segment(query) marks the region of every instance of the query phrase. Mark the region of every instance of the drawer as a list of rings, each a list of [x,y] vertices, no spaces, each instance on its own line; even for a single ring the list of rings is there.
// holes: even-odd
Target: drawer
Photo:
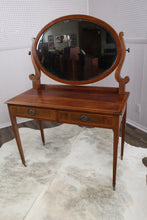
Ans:
[[[95,126],[108,128],[112,128],[113,122],[113,118],[110,116],[97,114],[85,113],[77,112],[59,111],[58,114],[58,121],[62,123],[67,123],[83,125],[88,126]]]
[[[35,107],[23,106],[11,106],[12,111],[15,116],[30,118],[38,119],[47,120],[56,121],[56,111],[54,110],[47,109]]]

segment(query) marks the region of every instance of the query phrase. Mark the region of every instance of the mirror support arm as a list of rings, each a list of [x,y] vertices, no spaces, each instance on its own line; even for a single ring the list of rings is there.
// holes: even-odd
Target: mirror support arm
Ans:
[[[31,81],[32,79],[33,88],[35,89],[39,89],[40,87],[40,80],[41,74],[40,70],[37,65],[34,59],[33,53],[34,54],[35,53],[34,48],[34,46],[35,38],[33,38],[32,48],[31,53],[31,57],[33,65],[35,70],[35,74],[30,74],[29,77]]]
[[[126,51],[124,40],[123,35],[124,37],[124,33],[122,32],[120,32],[119,35],[120,40],[122,49],[122,55],[119,63],[117,68],[115,72],[115,78],[116,80],[119,84],[119,94],[124,94],[125,92],[125,83],[126,85],[129,81],[129,77],[127,76],[126,75],[123,79],[120,75],[120,73],[124,62]]]

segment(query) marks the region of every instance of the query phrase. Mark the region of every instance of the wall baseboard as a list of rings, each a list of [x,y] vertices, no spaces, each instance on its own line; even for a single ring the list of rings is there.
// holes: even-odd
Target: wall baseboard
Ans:
[[[34,119],[19,118],[18,117],[17,122],[18,124],[23,123],[29,121]],[[5,123],[1,123],[0,125],[0,129],[3,128],[10,127],[11,126],[11,122],[7,122]]]
[[[141,130],[146,133],[147,133],[147,128],[129,119],[127,119],[126,123],[127,123],[133,126],[134,127],[135,127],[140,130]]]

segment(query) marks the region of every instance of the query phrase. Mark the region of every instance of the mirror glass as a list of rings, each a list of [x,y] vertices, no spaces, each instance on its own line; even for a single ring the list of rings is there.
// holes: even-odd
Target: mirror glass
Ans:
[[[113,36],[110,32],[100,25],[94,22],[82,19],[73,19],[69,20],[65,20],[61,22],[55,24],[48,28],[40,37],[38,41],[36,49],[37,55],[39,62],[43,69],[50,74],[58,78],[69,81],[86,81],[95,78],[104,74],[107,70],[111,68],[115,61],[117,57],[117,45],[115,40]]]

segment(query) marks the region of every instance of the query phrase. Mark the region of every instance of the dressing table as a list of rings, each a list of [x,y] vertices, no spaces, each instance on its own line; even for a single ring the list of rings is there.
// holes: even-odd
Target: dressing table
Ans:
[[[70,15],[56,19],[45,26],[33,41],[31,53],[32,62],[36,73],[32,74],[28,77],[32,80],[33,88],[7,101],[10,117],[20,156],[23,164],[26,165],[25,159],[18,129],[17,124],[16,117],[21,117],[35,119],[39,121],[42,140],[45,144],[45,140],[42,125],[42,120],[52,121],[62,123],[68,123],[86,126],[98,127],[112,129],[114,134],[113,141],[113,170],[112,183],[113,189],[115,189],[116,181],[117,157],[119,134],[120,127],[122,123],[121,156],[121,160],[123,157],[123,153],[125,132],[126,114],[127,101],[129,93],[125,91],[125,85],[129,82],[129,77],[121,78],[120,73],[124,60],[126,51],[122,32],[118,35],[114,29],[110,25],[99,19],[86,15]],[[93,83],[103,79],[115,71],[115,78],[118,83],[118,88],[108,87],[87,86],[87,84]],[[61,83],[60,85],[51,85],[41,84],[41,73]]]

